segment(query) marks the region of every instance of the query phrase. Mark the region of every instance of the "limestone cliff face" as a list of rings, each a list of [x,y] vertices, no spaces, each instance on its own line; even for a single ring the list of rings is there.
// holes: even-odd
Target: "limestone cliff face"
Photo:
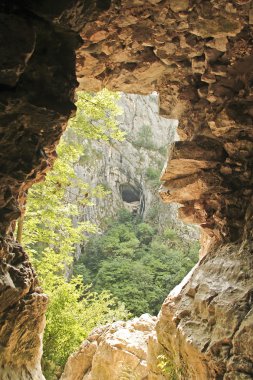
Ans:
[[[177,122],[159,116],[158,94],[154,93],[152,95],[146,96],[122,94],[119,103],[122,110],[122,115],[118,117],[119,126],[126,134],[124,141],[110,143],[102,141],[97,141],[84,140],[85,154],[76,167],[77,176],[92,186],[102,185],[111,193],[103,199],[95,198],[94,205],[80,210],[79,219],[94,222],[103,229],[103,220],[111,216],[115,216],[120,208],[124,208],[134,213],[141,215],[144,219],[151,218],[159,226],[169,225],[174,227],[187,238],[197,238],[199,232],[191,226],[186,227],[177,217],[177,205],[164,205],[158,195],[160,173],[167,157],[168,147],[172,145],[176,137],[176,130]]]
[[[164,187],[161,193],[164,200],[180,202],[182,219],[199,223],[213,241],[213,249],[200,263],[189,282],[185,284],[178,295],[171,295],[162,309],[157,327],[159,340],[164,344],[170,361],[183,363],[180,377],[187,379],[252,379],[253,348],[252,341],[253,318],[252,313],[252,212],[252,128],[253,110],[252,86],[253,80],[252,27],[253,21],[252,0],[217,0],[209,1],[187,0],[170,0],[94,1],[66,0],[62,2],[3,1],[0,5],[1,30],[0,99],[0,166],[1,170],[0,201],[1,232],[0,249],[0,325],[1,375],[19,379],[42,378],[39,368],[40,350],[40,338],[43,325],[46,300],[37,285],[37,281],[27,256],[13,238],[14,221],[19,217],[28,187],[41,178],[53,162],[55,146],[74,107],[72,102],[75,85],[75,49],[80,41],[77,37],[78,30],[84,40],[76,58],[79,81],[84,89],[96,90],[104,86],[125,92],[148,93],[155,90],[160,93],[160,110],[162,114],[179,121],[179,133],[183,141],[177,142],[170,155],[171,163],[163,173]],[[191,355],[196,358],[196,367],[192,360]]]

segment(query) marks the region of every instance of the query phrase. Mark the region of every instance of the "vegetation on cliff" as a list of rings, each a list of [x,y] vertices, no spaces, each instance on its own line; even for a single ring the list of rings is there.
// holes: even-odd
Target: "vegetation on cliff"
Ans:
[[[87,221],[80,221],[80,210],[92,204],[92,199],[108,195],[108,189],[103,185],[92,186],[82,180],[77,174],[75,168],[76,164],[87,160],[87,141],[102,140],[110,143],[114,140],[121,141],[125,135],[117,126],[115,118],[120,111],[116,101],[119,96],[103,91],[96,95],[85,93],[79,93],[76,117],[70,121],[68,130],[61,140],[57,150],[58,157],[51,172],[46,177],[45,182],[35,185],[29,193],[22,238],[35,267],[44,290],[49,296],[49,305],[47,313],[47,322],[44,337],[43,369],[47,380],[53,380],[59,377],[68,356],[74,351],[95,326],[120,319],[125,319],[132,315],[139,315],[143,313],[157,314],[164,299],[171,289],[181,281],[197,260],[198,246],[193,243],[182,241],[174,230],[158,227],[154,222],[155,214],[144,222],[141,217],[125,210],[119,211],[117,218],[102,223],[105,227],[102,234],[97,226]],[[145,132],[141,129],[136,143],[150,149],[157,149],[152,143],[152,132],[145,127]],[[156,188],[160,170],[155,167],[147,167],[145,175],[152,188]],[[77,245],[84,248],[81,256],[75,259]],[[99,153],[91,146],[93,159]],[[84,244],[89,235],[89,240]]]
[[[75,222],[79,207],[90,204],[92,197],[104,197],[108,192],[101,186],[92,188],[77,177],[74,168],[75,163],[78,162],[83,153],[82,138],[110,140],[115,138],[119,140],[123,138],[123,134],[118,128],[114,117],[121,111],[116,104],[117,95],[104,91],[94,95],[79,92],[77,116],[71,120],[67,133],[74,138],[62,138],[57,149],[58,157],[55,162],[53,169],[46,177],[45,182],[33,186],[29,193],[22,237],[23,241],[37,271],[42,287],[49,297],[49,305],[47,313],[47,322],[44,337],[44,351],[43,362],[44,372],[47,380],[55,379],[62,369],[69,354],[73,352],[94,326],[118,319],[126,318],[128,315],[123,304],[119,302],[106,290],[99,293],[92,291],[89,286],[84,286],[80,277],[71,275],[70,270],[73,260],[76,244],[83,242],[88,233],[93,233],[97,230],[96,226],[88,222]]]

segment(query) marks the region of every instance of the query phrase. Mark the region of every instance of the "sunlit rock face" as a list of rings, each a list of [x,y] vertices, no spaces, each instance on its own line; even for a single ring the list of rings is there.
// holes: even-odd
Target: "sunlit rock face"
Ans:
[[[147,379],[148,374],[147,363],[147,350],[148,342],[154,333],[156,318],[144,313],[140,318],[135,318],[126,322],[121,321],[115,322],[110,325],[95,329],[83,343],[78,351],[69,357],[63,374],[60,380],[96,380],[101,379],[105,380],[134,379],[142,380]]]
[[[168,145],[174,143],[177,122],[159,116],[158,94],[154,93],[148,96],[144,96],[129,94],[121,94],[118,102],[121,112],[117,117],[118,126],[125,134],[124,141],[114,141],[110,144],[104,141],[83,140],[83,144],[87,154],[82,157],[76,166],[76,174],[84,181],[95,187],[102,184],[112,193],[102,199],[93,199],[94,206],[84,208],[81,217],[85,220],[89,220],[99,225],[106,218],[116,216],[119,209],[124,208],[145,218],[150,208],[154,206],[160,206],[167,216],[174,211],[170,205],[164,206],[157,194],[160,174],[167,156]],[[147,177],[148,169],[154,172],[152,178]],[[74,138],[67,135],[67,138]]]
[[[46,300],[38,286],[36,277],[22,248],[13,241],[12,231],[15,219],[19,217],[27,189],[34,182],[42,178],[54,159],[56,145],[74,108],[73,95],[76,84],[75,71],[75,50],[79,44],[77,63],[78,79],[83,89],[97,90],[103,87],[129,92],[148,93],[154,90],[160,92],[160,113],[170,118],[178,118],[181,140],[170,153],[171,162],[161,175],[165,185],[160,194],[165,201],[181,203],[180,215],[184,220],[200,224],[208,236],[220,244],[203,258],[193,275],[177,295],[170,295],[161,311],[157,328],[159,341],[164,345],[169,363],[177,363],[179,376],[184,379],[251,379],[253,375],[252,260],[252,126],[253,110],[252,1],[243,0],[183,1],[168,0],[96,1],[67,0],[59,2],[3,1],[0,5],[1,34],[0,93],[0,213],[1,219],[0,262],[0,329],[1,377],[15,379],[42,378],[39,366],[41,333],[43,328]],[[148,359],[151,364],[159,350],[154,347]],[[83,41],[81,45],[76,31],[80,31]]]
[[[174,290],[165,301],[160,312],[159,321],[156,328],[159,342],[167,349],[167,356],[172,359],[179,373],[182,372],[182,378],[199,379],[252,379],[253,370],[252,357],[253,330],[252,325],[252,278],[250,274],[253,268],[250,246],[242,246],[234,244],[227,244],[218,250],[209,252],[201,261],[199,265],[181,291]]]

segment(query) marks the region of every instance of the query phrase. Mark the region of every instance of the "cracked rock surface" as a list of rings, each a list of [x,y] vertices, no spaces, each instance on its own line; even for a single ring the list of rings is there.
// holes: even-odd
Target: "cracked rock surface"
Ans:
[[[252,194],[253,110],[253,100],[252,85],[253,78],[252,31],[252,1],[219,0],[205,1],[190,0],[180,1],[169,0],[165,1],[123,1],[116,2],[94,22],[88,23],[80,30],[83,41],[77,55],[77,75],[81,87],[88,90],[97,90],[105,86],[114,90],[144,94],[158,90],[160,97],[160,113],[170,118],[179,119],[179,133],[183,141],[176,143],[167,168],[161,177],[164,184],[160,194],[166,202],[177,202],[181,204],[180,217],[186,221],[200,224],[209,236],[227,241],[236,240],[241,236],[246,209]]]
[[[80,45],[80,38],[74,31],[78,23],[74,11],[78,4],[68,0],[52,6],[52,2],[10,1],[2,0],[0,4],[0,53],[1,57],[0,68],[0,379],[24,380],[29,379],[40,380],[45,378],[41,372],[40,361],[42,353],[42,336],[44,328],[47,297],[39,286],[35,273],[24,250],[15,240],[13,233],[15,226],[15,221],[24,211],[25,198],[29,187],[35,182],[43,180],[47,170],[51,168],[56,155],[55,148],[65,128],[68,119],[75,109],[73,102],[75,89],[77,85],[75,70],[75,49]],[[87,15],[83,6],[82,21]],[[91,8],[96,9],[95,3],[89,1]]]
[[[123,1],[114,4],[108,12],[101,15],[95,23],[85,25],[81,32],[84,43],[77,52],[77,73],[81,88],[98,89],[104,86],[113,89],[144,94],[156,90],[160,96],[160,113],[166,117],[179,119],[179,132],[181,139],[170,151],[168,162],[161,176],[163,183],[160,194],[164,202],[178,202],[181,206],[178,214],[186,222],[199,224],[204,232],[202,241],[205,256],[194,271],[192,278],[185,281],[178,293],[172,293],[165,302],[159,315],[157,328],[158,340],[166,352],[168,360],[179,379],[248,379],[253,377],[252,360],[253,356],[252,275],[252,227],[253,97],[252,1],[233,0],[227,1],[220,0],[204,1],[191,0],[181,1]],[[151,369],[155,354],[149,356]],[[187,290],[194,283],[194,290]]]

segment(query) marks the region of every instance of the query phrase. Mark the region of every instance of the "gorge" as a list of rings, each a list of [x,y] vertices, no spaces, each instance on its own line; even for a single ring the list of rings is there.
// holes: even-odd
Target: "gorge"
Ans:
[[[141,0],[123,1],[66,0],[62,2],[3,0],[0,5],[1,28],[0,99],[0,195],[0,378],[18,380],[43,379],[40,364],[42,350],[41,341],[45,320],[47,297],[39,286],[35,273],[24,250],[14,237],[15,221],[23,213],[27,191],[32,184],[43,179],[55,159],[55,148],[70,116],[75,112],[74,93],[79,81],[80,90],[97,91],[104,87],[114,90],[140,94],[147,94],[157,90],[160,98],[160,115],[179,120],[178,132],[181,138],[170,153],[169,163],[162,174],[163,187],[159,193],[165,202],[176,202],[180,204],[179,214],[182,220],[200,225],[202,229],[202,257],[198,265],[184,284],[169,295],[162,307],[156,326],[158,345],[162,346],[171,362],[181,369],[181,379],[251,379],[253,374],[252,248],[253,207],[252,203],[253,103],[252,85],[253,81],[252,31],[253,19],[253,3],[248,0],[181,0]],[[153,377],[151,364],[149,376]]]

